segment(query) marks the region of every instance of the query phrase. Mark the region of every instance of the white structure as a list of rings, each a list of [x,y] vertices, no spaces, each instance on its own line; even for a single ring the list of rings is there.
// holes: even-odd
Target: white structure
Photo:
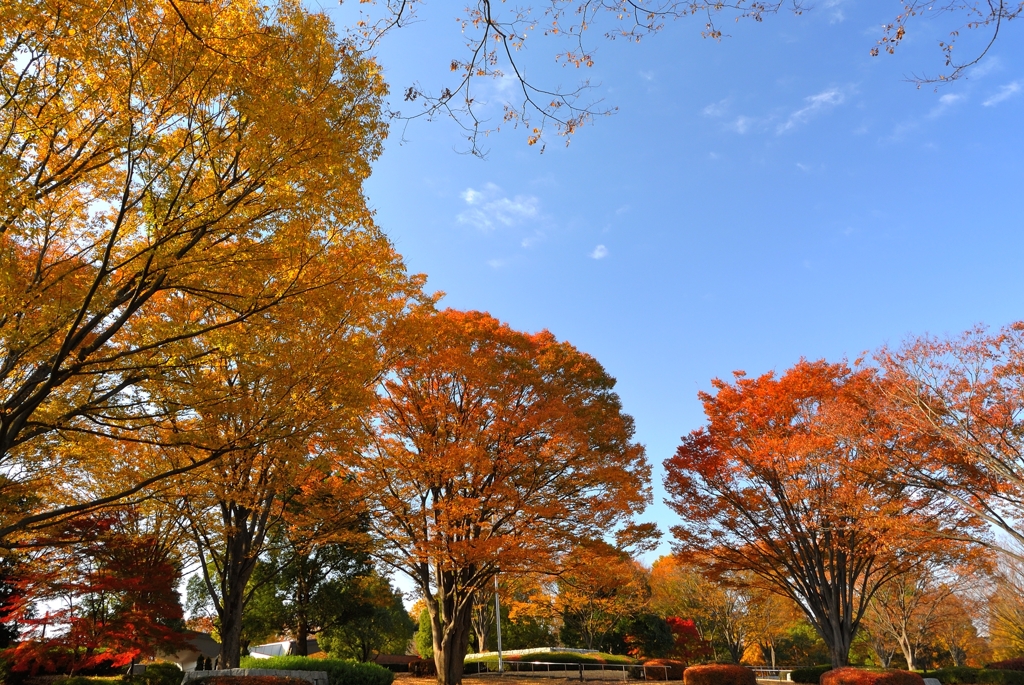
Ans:
[[[293,655],[297,654],[296,648],[297,644],[295,640],[286,640],[249,647],[249,655],[258,659],[263,659],[275,657]],[[307,654],[311,655],[321,651],[315,638],[311,638],[307,640]]]
[[[161,656],[161,660],[175,663],[184,671],[191,671],[195,670],[199,657],[215,660],[220,654],[220,644],[212,638],[209,634],[191,631],[188,635],[188,647],[173,654],[166,654]]]

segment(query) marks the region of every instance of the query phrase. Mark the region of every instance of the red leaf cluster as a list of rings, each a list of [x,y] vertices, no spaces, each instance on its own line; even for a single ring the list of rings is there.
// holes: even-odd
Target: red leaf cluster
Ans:
[[[684,685],[757,685],[755,673],[750,669],[742,666],[727,664],[705,664],[687,667],[683,675]]]
[[[922,677],[915,673],[895,669],[883,671],[870,671],[851,667],[829,670],[820,677],[820,685],[925,685]]]
[[[712,654],[711,646],[708,642],[702,639],[696,626],[692,619],[685,619],[675,616],[670,616],[665,619],[669,625],[675,639],[674,647],[668,656],[685,664],[689,664],[707,657]]]
[[[121,667],[161,650],[171,651],[184,645],[184,636],[176,629],[183,616],[176,585],[180,575],[157,540],[120,531],[117,515],[75,521],[63,531],[61,540],[52,540],[48,551],[20,569],[14,580],[15,591],[11,601],[0,609],[0,622],[17,622],[25,631],[20,642],[3,653],[15,671],[75,673]],[[57,544],[64,540],[74,540],[75,544]]]

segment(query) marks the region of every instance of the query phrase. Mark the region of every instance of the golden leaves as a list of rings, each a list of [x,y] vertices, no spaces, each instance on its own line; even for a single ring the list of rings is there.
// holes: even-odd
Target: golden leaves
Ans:
[[[83,431],[123,439],[165,417],[155,418],[138,388],[176,373],[212,351],[197,340],[275,308],[286,301],[335,284],[339,275],[322,265],[330,255],[373,262],[376,249],[384,268],[374,282],[404,288],[392,274],[398,258],[374,228],[360,188],[387,132],[379,111],[386,88],[378,66],[339,41],[326,18],[284,1],[272,13],[252,2],[124,2],[112,7],[33,0],[11,0],[0,15],[0,43],[7,54],[25,56],[0,63],[0,79],[10,96],[0,107],[0,125],[7,133],[0,150],[0,263],[0,345],[5,422],[0,441],[0,460],[17,466],[29,481],[37,471],[62,467],[42,462],[34,443],[57,431]],[[69,461],[67,477],[72,483],[80,463]],[[141,474],[154,475],[152,465],[138,464]],[[110,489],[132,484],[128,473]],[[238,351],[234,341],[225,341],[224,351]]]

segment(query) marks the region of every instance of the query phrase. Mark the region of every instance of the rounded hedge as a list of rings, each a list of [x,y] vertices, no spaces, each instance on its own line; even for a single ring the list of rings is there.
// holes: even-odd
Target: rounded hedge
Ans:
[[[684,685],[757,685],[756,677],[754,671],[746,667],[729,664],[705,664],[687,667],[683,674]]]
[[[686,668],[686,663],[682,661],[670,659],[650,659],[642,663],[644,667],[652,667],[644,669],[645,680],[682,680],[684,672]]]
[[[922,676],[916,673],[894,669],[879,671],[868,670],[851,667],[846,667],[828,671],[821,676],[819,685],[925,685]]]

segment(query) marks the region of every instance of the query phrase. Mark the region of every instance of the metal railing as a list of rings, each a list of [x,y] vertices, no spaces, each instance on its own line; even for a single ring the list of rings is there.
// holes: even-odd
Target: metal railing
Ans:
[[[572,678],[577,675],[579,680],[614,680],[618,681],[637,680],[667,680],[669,667],[656,665],[633,665],[586,663],[566,663],[527,661],[504,661],[501,675],[541,677]],[[470,661],[465,664],[465,674],[490,674],[499,675],[497,664],[480,661]]]
[[[793,670],[785,669],[778,669],[758,668],[756,667],[751,670],[754,670],[756,678],[760,681],[767,681],[790,682],[790,674]]]

